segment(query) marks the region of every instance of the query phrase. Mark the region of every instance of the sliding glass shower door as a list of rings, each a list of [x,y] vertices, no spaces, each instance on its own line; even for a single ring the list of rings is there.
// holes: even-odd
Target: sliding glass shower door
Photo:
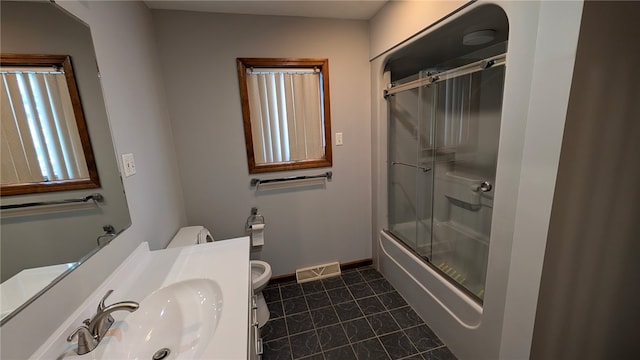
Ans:
[[[433,124],[431,120],[432,115],[424,112],[432,112],[432,107],[428,105],[434,102],[434,87],[423,86],[398,93],[388,98],[389,110],[389,183],[389,230],[405,244],[421,256],[427,258],[431,252],[431,230],[433,182],[432,170],[433,164],[432,150],[434,139],[432,132]]]
[[[397,90],[387,97],[389,112],[388,151],[389,231],[420,257],[429,262],[444,275],[479,299],[483,299],[490,237],[504,77],[504,66],[487,66],[458,72],[454,70],[435,75],[421,72],[417,86],[405,86],[406,90]]]

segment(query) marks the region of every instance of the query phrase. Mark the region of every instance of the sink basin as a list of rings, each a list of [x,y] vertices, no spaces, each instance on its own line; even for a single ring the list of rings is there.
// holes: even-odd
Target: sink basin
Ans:
[[[155,291],[142,300],[138,310],[126,316],[123,321],[114,323],[96,350],[88,354],[101,359],[116,359],[120,360],[131,359],[197,359],[213,336],[222,313],[223,298],[221,288],[215,281],[207,279],[192,279],[175,283]]]

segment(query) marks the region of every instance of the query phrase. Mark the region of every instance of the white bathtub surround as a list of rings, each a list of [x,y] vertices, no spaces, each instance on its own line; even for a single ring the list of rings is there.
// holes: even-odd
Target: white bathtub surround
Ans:
[[[467,294],[457,294],[442,278],[399,250],[393,252],[395,242],[381,233],[374,243],[374,255],[380,270],[460,359],[520,359],[529,358],[542,266],[568,100],[583,2],[526,2],[494,1],[504,10],[509,22],[508,52],[501,117],[499,146],[493,199],[481,199],[481,207],[492,206],[492,218],[484,300],[480,309],[475,309]],[[387,106],[380,94],[391,77],[383,71],[391,52],[379,56],[372,61],[373,120],[374,228],[377,232],[388,228],[387,193],[391,185],[387,180]],[[479,6],[487,6],[486,2],[475,2],[437,23],[425,23],[425,34],[434,32]],[[394,49],[400,51],[420,38],[420,33]],[[453,199],[460,196],[457,188],[447,189]],[[372,31],[372,44],[385,40]],[[466,200],[473,203],[473,196],[467,193]]]
[[[379,235],[379,244],[381,253],[380,264],[381,270],[390,281],[423,318],[435,318],[426,314],[435,309],[443,310],[442,314],[435,316],[443,316],[454,321],[455,327],[469,331],[475,329],[479,326],[482,314],[482,306],[458,288],[452,284],[443,276],[425,264],[414,254],[406,249],[386,233],[382,231]]]
[[[202,351],[199,357],[209,359],[248,359],[248,313],[250,285],[249,258],[249,237],[243,237],[226,241],[150,251],[147,243],[142,243],[118,268],[82,305],[68,320],[64,322],[40,348],[32,355],[30,359],[45,359],[78,357],[75,353],[76,344],[67,342],[66,337],[86,319],[94,315],[96,307],[99,301],[110,288],[115,290],[108,300],[108,303],[127,300],[140,302],[149,294],[156,290],[184,280],[195,279],[212,279],[221,287],[223,298],[223,309],[213,337]],[[121,320],[129,314],[125,312],[116,312],[112,314],[116,321],[110,329],[115,330],[122,324]],[[81,358],[94,358],[90,355],[99,356],[100,346],[107,346],[108,337],[92,352]]]
[[[453,221],[443,221],[433,220],[433,234],[430,242],[416,242],[415,233],[431,233],[431,219],[424,219],[420,221],[395,224],[391,232],[409,247],[416,250],[415,258],[417,259],[421,256],[429,258],[434,265],[477,296],[482,299],[484,292],[484,281],[486,274],[486,254],[488,250],[488,236]],[[472,261],[461,261],[460,257],[474,260]],[[387,238],[392,239],[388,234],[383,234]],[[456,253],[451,252],[455,247]]]

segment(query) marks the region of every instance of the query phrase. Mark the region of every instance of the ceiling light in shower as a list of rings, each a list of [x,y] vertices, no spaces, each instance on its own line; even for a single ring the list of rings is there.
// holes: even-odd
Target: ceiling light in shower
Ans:
[[[496,31],[491,29],[486,29],[484,30],[480,30],[468,33],[463,36],[463,44],[469,46],[480,45],[488,43],[494,40]]]

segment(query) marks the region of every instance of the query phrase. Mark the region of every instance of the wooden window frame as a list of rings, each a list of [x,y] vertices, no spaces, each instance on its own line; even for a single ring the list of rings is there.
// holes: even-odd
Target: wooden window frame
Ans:
[[[250,174],[327,167],[332,167],[332,156],[330,100],[328,59],[324,58],[237,58],[237,66],[239,82],[245,140],[249,171]],[[260,164],[256,164],[254,153],[248,90],[246,73],[249,68],[316,68],[320,70],[323,80],[322,85],[323,107],[324,115],[323,120],[325,149],[324,150],[324,158],[316,159]]]

